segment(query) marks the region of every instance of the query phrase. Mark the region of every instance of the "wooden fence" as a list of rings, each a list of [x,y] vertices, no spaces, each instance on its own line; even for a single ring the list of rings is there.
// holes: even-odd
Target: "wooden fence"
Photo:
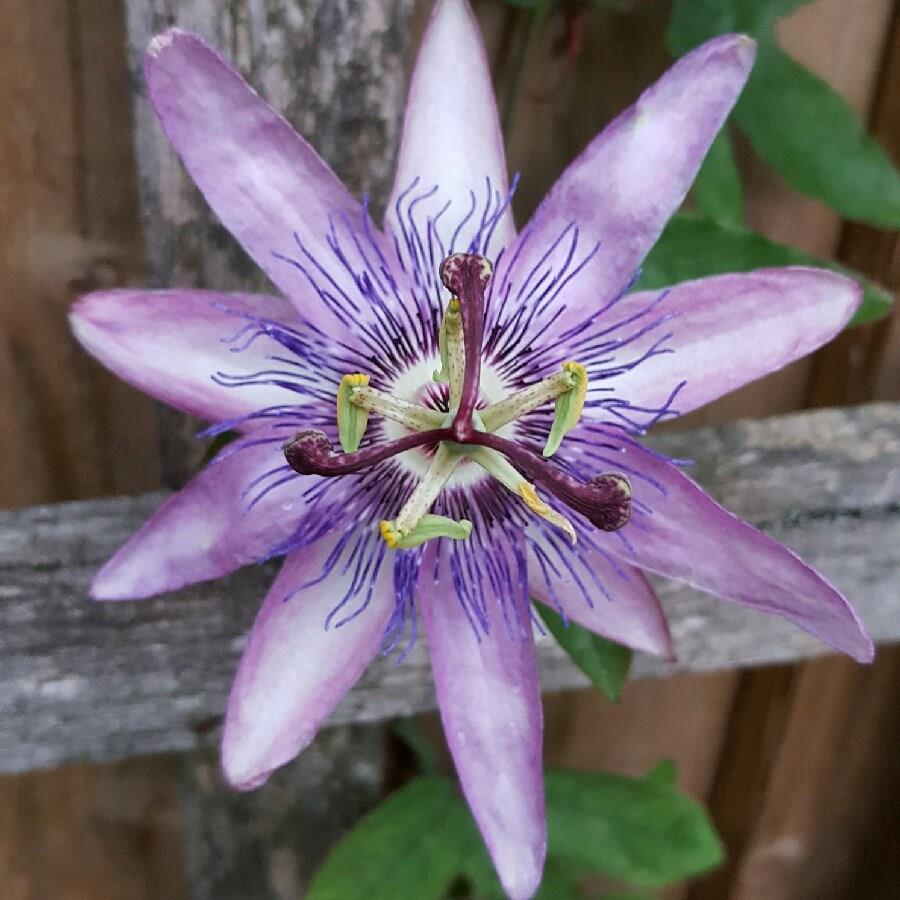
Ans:
[[[206,211],[156,130],[139,86],[138,53],[153,32],[173,23],[200,30],[236,60],[354,186],[384,191],[398,129],[406,65],[427,5],[406,0],[273,2],[193,0],[40,0],[0,14],[0,111],[6,112],[0,144],[3,267],[0,271],[0,418],[5,434],[0,465],[1,502],[8,507],[154,490],[181,481],[198,459],[189,423],[164,413],[103,373],[74,347],[65,329],[64,309],[77,292],[122,283],[258,286],[255,276]],[[257,795],[237,797],[220,788],[210,749],[241,636],[264,589],[266,572],[253,572],[141,604],[93,605],[82,599],[89,572],[161,497],[149,493],[132,499],[91,500],[0,514],[0,771],[21,772],[74,760],[126,760],[100,767],[76,763],[52,771],[0,777],[0,882],[9,898],[294,898],[330,840],[376,800],[395,755],[376,726],[355,725],[326,733],[298,764]],[[636,681],[615,709],[592,692],[570,691],[546,699],[547,754],[552,763],[638,772],[664,754],[678,758],[683,785],[709,801],[730,849],[729,863],[718,874],[667,896],[703,900],[888,897],[899,872],[887,838],[900,779],[894,752],[900,732],[897,651],[885,650],[871,669],[830,658],[795,666]],[[693,431],[660,435],[659,442],[700,460],[698,477],[727,503],[802,553],[854,597],[878,640],[900,639],[896,577],[900,539],[900,413],[889,403],[703,429],[738,416],[765,416],[802,407],[897,399],[900,374],[900,317],[844,335],[831,347],[696,414]],[[524,33],[522,14],[489,0],[478,4],[506,115],[511,168],[526,171],[520,219],[584,141],[661,70],[666,2],[638,0],[629,16],[595,13],[584,19],[582,52],[573,65],[557,55],[553,21],[544,40],[531,44],[513,103],[509,76]],[[782,23],[783,44],[842,91],[894,154],[900,147],[900,34],[895,0],[819,0]],[[896,236],[849,224],[787,188],[742,149],[751,224],[776,238],[843,260],[892,287],[900,281]],[[684,667],[694,670],[788,662],[822,650],[793,628],[670,588],[665,591]],[[432,700],[422,654],[403,667],[378,665],[341,708],[335,721],[358,722],[427,708]],[[548,640],[541,648],[547,688],[571,688],[584,683]],[[132,754],[192,749],[189,757],[132,758]],[[670,674],[641,659],[637,674]]]

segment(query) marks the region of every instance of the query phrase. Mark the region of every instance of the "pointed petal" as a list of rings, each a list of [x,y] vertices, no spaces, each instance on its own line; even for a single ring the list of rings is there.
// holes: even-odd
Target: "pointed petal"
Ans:
[[[459,230],[452,248],[465,251],[482,224],[480,212],[486,202],[486,179],[504,201],[508,191],[506,159],[489,67],[478,24],[465,0],[438,0],[423,38],[411,81],[395,180],[385,219],[399,237],[403,231],[395,204],[418,177],[416,188],[408,195],[405,202],[438,186],[437,193],[416,205],[416,219],[424,223],[449,201],[453,204],[434,226],[448,255],[456,228],[472,205],[471,192],[475,193],[478,210]],[[507,208],[496,225],[490,247],[492,255],[511,241],[515,234],[511,210]]]
[[[727,35],[715,38],[680,59],[628,109],[603,130],[561,176],[507,255],[513,298],[520,291],[534,303],[544,303],[543,321],[553,323],[542,335],[543,341],[551,341],[606,305],[624,290],[670,217],[680,206],[708,149],[735,102],[749,74],[755,54],[755,43],[744,35]],[[574,222],[574,231],[569,231],[549,256],[545,256],[553,244]],[[570,263],[564,268],[574,236],[578,244]],[[525,299],[507,305],[511,315]],[[587,264],[570,280],[566,280],[585,259]],[[542,321],[534,322],[531,333],[540,333]],[[561,276],[539,277],[548,270]]]
[[[246,323],[241,314],[272,319],[290,324],[298,320],[289,302],[274,297],[244,294],[218,294],[204,291],[179,289],[162,291],[119,290],[89,294],[80,298],[69,313],[72,330],[84,348],[125,381],[169,405],[211,422],[241,416],[271,405],[297,402],[296,394],[271,385],[225,387],[212,380],[216,373],[243,375],[272,367],[265,355],[277,351],[278,345],[268,340],[258,340],[240,352],[230,350],[244,342],[227,343]]]
[[[593,325],[604,334],[618,322],[625,323],[613,336],[624,340],[660,316],[672,318],[620,350],[613,366],[638,359],[667,331],[673,336],[665,345],[675,352],[653,356],[605,383],[614,385],[615,393],[636,407],[657,408],[663,405],[677,384],[685,382],[673,405],[681,415],[811,352],[833,338],[848,322],[861,301],[862,291],[857,282],[836,273],[818,269],[793,267],[724,275],[683,283],[666,290],[629,294]],[[583,339],[590,342],[592,329],[588,329]]]
[[[247,508],[252,499],[269,481],[261,482],[255,489],[250,487],[262,474],[275,469],[286,469],[276,478],[291,474],[281,451],[282,433],[273,434],[273,442],[233,452],[233,447],[226,448],[218,459],[205,468],[186,487],[169,498],[145,524],[101,569],[90,588],[94,599],[110,600],[143,598],[221,576],[260,559],[294,531],[306,505],[304,494],[318,479],[313,476],[295,478],[270,492],[255,507]],[[254,434],[250,440],[265,439],[265,433]]]
[[[254,623],[229,699],[222,743],[222,765],[227,780],[240,790],[260,786],[272,771],[292,759],[308,745],[323,722],[377,654],[394,607],[391,565],[384,561],[376,574],[363,579],[362,591],[350,599],[346,613],[362,608],[358,615],[341,625],[339,617],[326,628],[328,617],[347,592],[356,569],[350,564],[348,572],[342,572],[343,559],[334,566],[325,581],[318,581],[343,535],[337,532],[312,545],[289,554]]]
[[[456,594],[442,582],[450,580],[445,553],[436,579],[435,575],[435,545],[429,543],[419,577],[419,599],[429,646],[443,726],[464,794],[484,838],[503,886],[512,900],[526,900],[533,895],[540,881],[546,849],[546,829],[542,774],[542,712],[534,646],[530,625],[527,598],[486,596],[490,634],[476,634]],[[519,613],[530,626],[511,638],[501,614],[501,601],[520,604]]]
[[[632,520],[620,531],[621,538],[601,536],[604,548],[630,563],[679,580],[727,600],[782,616],[827,644],[864,663],[872,660],[874,650],[863,625],[848,601],[818,573],[787,548],[722,508],[674,465],[658,458],[645,448],[606,434],[602,441],[620,448],[592,458],[598,461],[610,463],[631,474],[634,502]],[[644,503],[652,512],[641,511]]]
[[[240,74],[198,36],[174,28],[152,40],[144,60],[149,96],[167,136],[214,212],[260,267],[311,322],[334,336],[346,329],[323,301],[307,302],[311,294],[307,280],[299,270],[274,255],[279,252],[310,266],[294,239],[294,233],[335,280],[331,292],[337,297],[341,290],[356,294],[352,277],[341,268],[327,241],[331,218],[338,223],[344,214],[354,223],[361,223],[361,207],[316,152],[244,81]]]
[[[674,657],[672,642],[665,615],[651,585],[641,571],[612,557],[595,546],[590,546],[584,536],[575,547],[564,546],[542,534],[529,535],[528,552],[529,588],[532,597],[580,625],[602,636],[635,649],[670,659]]]

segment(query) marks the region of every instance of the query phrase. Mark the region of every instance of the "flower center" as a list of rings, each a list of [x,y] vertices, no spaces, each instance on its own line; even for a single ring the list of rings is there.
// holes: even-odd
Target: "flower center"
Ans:
[[[461,462],[469,458],[510,491],[533,513],[562,530],[574,544],[577,536],[572,522],[537,496],[537,483],[601,530],[615,531],[629,520],[632,493],[627,478],[617,474],[599,474],[583,484],[548,461],[580,418],[587,389],[587,370],[577,362],[564,362],[561,371],[479,409],[486,288],[493,270],[487,258],[471,252],[449,255],[440,266],[440,279],[451,294],[439,330],[440,368],[433,372],[433,382],[447,384],[450,411],[446,413],[370,387],[368,375],[357,373],[344,375],[337,392],[338,433],[343,453],[337,453],[322,431],[300,431],[283,447],[287,461],[298,473],[334,476],[356,472],[415,447],[431,447],[434,451],[430,464],[395,519],[382,521],[379,531],[390,548],[409,549],[434,538],[466,539],[471,533],[472,522],[433,514],[429,512]],[[496,432],[530,411],[553,401],[556,411],[542,456]],[[396,439],[359,449],[371,412],[402,426],[406,433]]]

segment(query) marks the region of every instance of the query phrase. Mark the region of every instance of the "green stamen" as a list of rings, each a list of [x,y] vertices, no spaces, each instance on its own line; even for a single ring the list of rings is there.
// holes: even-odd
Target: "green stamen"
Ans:
[[[565,370],[526,387],[480,411],[486,431],[494,432],[513,421],[569,391],[575,386],[575,379]]]
[[[369,386],[360,386],[351,388],[349,399],[354,405],[383,416],[413,432],[422,432],[443,427],[445,415],[437,410],[429,409],[403,399],[389,395]]]
[[[344,375],[338,388],[337,397],[337,420],[339,439],[343,450],[347,453],[356,451],[365,432],[367,426],[369,411],[353,402],[351,393],[354,389],[367,386],[369,381],[369,375],[357,373]]]
[[[539,497],[533,484],[527,481],[503,455],[492,449],[484,447],[467,446],[466,455],[478,464],[524,502],[529,510],[564,532],[574,546],[577,539],[574,527],[568,519],[549,506]]]
[[[584,366],[576,362],[565,362],[562,369],[573,379],[573,387],[557,396],[556,401],[554,419],[543,452],[545,458],[551,457],[559,447],[565,434],[577,425],[584,407],[588,382],[587,373]]]
[[[396,525],[396,521],[383,520],[380,524],[380,533],[390,549],[409,549],[420,545],[431,539],[444,537],[456,540],[465,540],[470,536],[472,529],[472,521],[464,520],[456,521],[447,517],[426,513],[419,520],[412,530],[404,534],[399,531]]]
[[[421,519],[429,510],[438,497],[443,488],[464,457],[452,448],[446,442],[439,445],[429,467],[406,502],[395,520],[396,530],[405,535],[413,532]]]

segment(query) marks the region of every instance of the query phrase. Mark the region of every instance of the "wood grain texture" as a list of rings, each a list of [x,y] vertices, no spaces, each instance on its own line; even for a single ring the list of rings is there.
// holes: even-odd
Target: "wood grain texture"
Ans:
[[[40,0],[23,11],[14,3],[0,7],[0,260],[0,426],[4,435],[0,463],[0,505],[7,507],[102,494],[152,489],[156,482],[153,402],[115,379],[80,351],[69,331],[65,313],[78,293],[133,281],[138,267],[139,232],[134,194],[135,174],[129,126],[127,88],[98,47],[111,42],[120,54],[122,20],[114,0],[89,3]]]
[[[895,0],[859,0],[849,5],[843,0],[815,0],[778,22],[777,37],[784,50],[838,91],[861,118],[866,119],[876,96],[883,46]],[[745,188],[747,224],[773,240],[800,248],[827,260],[837,255],[843,224],[839,214],[788,185],[778,173],[755,156],[743,140],[738,139],[739,159]],[[818,355],[803,358],[757,382],[743,387],[685,418],[691,424],[709,424],[747,417],[760,417],[804,408],[816,376]]]
[[[381,729],[368,725],[351,725],[322,731],[295,763],[276,772],[260,790],[237,794],[221,780],[217,751],[208,748],[186,756],[183,786],[185,810],[184,838],[192,900],[297,900],[305,895],[308,883],[334,842],[381,799],[385,744]]]
[[[52,771],[0,776],[0,868],[3,900],[113,900],[180,900],[188,896],[183,863],[178,770],[177,761],[168,757],[144,757],[102,766],[77,763]]]
[[[191,286],[222,290],[266,290],[266,279],[222,227],[190,181],[161,132],[142,88],[142,52],[153,35],[173,25],[198,32],[238,65],[251,84],[307,138],[355,194],[370,193],[376,210],[382,204],[390,184],[405,92],[408,0],[195,0],[126,0],[143,224],[152,285]],[[300,896],[312,870],[332,842],[377,800],[382,766],[366,763],[365,748],[381,750],[380,728],[373,725],[337,730],[319,740],[298,766],[278,775],[266,789],[250,797],[237,797],[221,784],[212,755],[188,756],[184,791],[187,814],[185,844],[193,898],[283,898]],[[160,449],[164,484],[179,487],[198,468],[206,447],[194,438],[197,423],[172,410],[160,409],[163,439]],[[215,715],[221,708],[221,686],[216,686],[217,704],[201,700],[196,708]],[[238,632],[226,634],[224,648],[230,671]],[[235,620],[247,626],[254,603],[243,604]],[[252,592],[258,598],[263,584],[258,579]],[[189,746],[182,733],[174,746]]]
[[[198,287],[216,290],[267,290],[267,279],[218,221],[188,177],[158,124],[143,87],[142,60],[144,51],[152,36],[174,25],[199,33],[239,67],[252,85],[307,138],[356,196],[369,192],[377,214],[389,191],[405,95],[405,72],[411,0],[193,0],[126,0],[129,54],[133,88],[141,215],[152,286]],[[196,422],[172,410],[161,409],[163,482],[173,488],[183,483],[197,469],[206,451],[203,443],[195,439]]]
[[[735,710],[750,732],[780,734],[772,752],[757,755],[753,765],[734,766],[732,754],[726,754],[717,778],[711,813],[725,829],[729,860],[724,869],[699,883],[690,893],[691,900],[760,900],[840,900],[845,897],[894,898],[900,884],[900,868],[882,835],[896,832],[896,798],[900,783],[896,752],[900,702],[895,676],[898,657],[893,649],[880,654],[873,668],[862,670],[835,658],[798,666],[787,689],[791,704],[785,714],[785,696],[775,687],[767,704],[757,703],[753,720],[738,703]],[[821,39],[823,24],[844,37],[854,32],[871,51],[860,58],[856,47],[844,50],[845,40],[830,40],[837,49],[834,60],[820,51],[818,61],[809,63],[846,92],[839,73],[855,66],[871,69],[876,59],[881,70],[872,108],[871,129],[892,157],[900,159],[900,5],[893,3],[893,23],[885,21],[890,11],[862,3],[849,14],[845,5],[827,7],[820,22],[808,14],[823,4],[814,4],[790,20],[804,23]],[[846,332],[816,354],[807,400],[817,406],[900,397],[900,334],[896,307],[889,319]],[[846,224],[837,257],[896,291],[900,284],[900,243],[896,232],[884,232],[857,224]],[[746,696],[764,673],[741,676],[741,693]],[[870,18],[855,21],[867,5]]]
[[[154,489],[157,485],[156,418],[152,401],[124,384],[83,353],[70,335],[65,314],[77,294],[140,280],[140,242],[128,83],[125,76],[123,15],[119,0],[36,0],[32,3],[0,3],[0,430],[0,508]],[[101,900],[179,900],[184,889],[173,759],[145,758],[103,767],[72,765],[55,771],[0,777],[0,892],[5,900]]]
[[[0,515],[0,714],[6,724],[0,747],[0,766],[11,771],[47,766],[72,758],[100,759],[198,746],[211,718],[219,715],[245,632],[273,571],[268,567],[245,570],[229,578],[157,599],[132,603],[94,604],[84,599],[86,585],[94,569],[160,503],[159,494],[36,508]],[[667,452],[699,459],[695,475],[727,505],[793,548],[852,596],[871,630],[881,641],[900,638],[896,576],[900,553],[900,409],[890,404],[828,411],[660,436],[656,444]],[[782,621],[719,603],[666,581],[660,591],[671,618],[680,661],[674,666],[643,657],[635,665],[635,675],[667,674],[680,669],[705,670],[796,659],[825,651],[820,644]],[[332,723],[368,721],[429,708],[434,702],[425,649],[421,644],[403,666],[390,659],[377,662],[335,712]],[[586,683],[557,646],[548,640],[540,645],[545,690],[556,690]]]
[[[526,67],[519,109],[508,132],[511,165],[524,173],[519,210],[527,213],[562,168],[598,128],[664,69],[666,61],[662,38],[669,4],[637,0],[628,16],[592,12],[584,18],[580,56],[568,73],[561,49],[561,22],[550,23],[536,60]],[[718,763],[728,768],[730,751],[719,753],[731,713],[742,705],[735,695],[741,683],[759,676],[727,673],[631,685],[621,705],[613,709],[591,693],[571,693],[546,701],[548,757],[583,766],[633,772],[656,755],[676,755],[682,768],[684,782],[704,798],[715,781]],[[863,116],[875,106],[893,105],[893,115],[875,118],[875,133],[890,147],[885,132],[897,128],[900,69],[882,62],[884,47],[899,46],[888,27],[894,0],[867,0],[849,5],[841,0],[817,0],[779,24],[779,39],[786,50],[826,79]],[[891,399],[900,379],[900,327],[896,318],[890,329],[883,324],[848,333],[823,352],[746,387],[689,416],[683,424],[710,424],[800,408],[822,380],[845,389],[815,401],[827,405],[876,397]],[[842,227],[838,216],[819,203],[796,192],[743,148],[742,158],[750,223],[772,238],[802,246],[825,257],[835,256]],[[850,257],[841,246],[843,258],[879,280],[896,285],[898,253],[897,236],[854,225],[849,229],[857,249]],[[728,789],[723,779],[718,790],[733,801],[735,825],[752,844],[753,810],[766,814],[759,803],[745,804],[738,779]],[[495,29],[493,57],[497,61],[509,24],[498,27],[487,13],[495,6],[485,2],[481,21]],[[833,707],[807,705],[806,726],[811,732],[822,724],[813,717],[836,711]],[[495,63],[501,94],[509,80],[510,65]],[[858,385],[870,381],[878,384],[881,394],[864,395]],[[685,896],[683,885],[665,893],[669,900]],[[773,713],[781,702],[769,678]],[[730,847],[730,858],[740,867],[740,848]],[[765,893],[746,893],[741,900],[764,898]],[[756,711],[766,709],[757,690]],[[769,770],[757,777],[764,790]],[[802,728],[795,729],[799,747],[803,745]],[[893,256],[893,271],[880,263]],[[777,804],[777,796],[769,793],[766,804]],[[879,77],[886,90],[877,99]]]

